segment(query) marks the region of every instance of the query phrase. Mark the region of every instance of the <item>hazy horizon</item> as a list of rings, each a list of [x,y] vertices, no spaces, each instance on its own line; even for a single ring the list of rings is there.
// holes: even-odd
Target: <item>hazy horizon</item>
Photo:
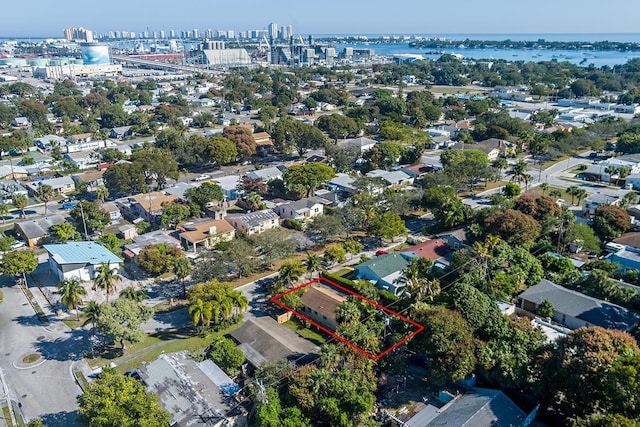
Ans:
[[[245,0],[241,3],[214,1],[204,3],[193,0],[184,0],[179,3],[165,0],[131,2],[122,0],[92,3],[76,0],[66,0],[64,7],[45,0],[33,0],[25,13],[24,4],[13,1],[3,6],[3,23],[0,35],[6,38],[50,37],[60,38],[65,27],[84,27],[98,33],[113,31],[127,31],[134,32],[170,30],[183,31],[197,29],[201,31],[210,29],[243,31],[265,29],[271,21],[281,26],[292,25],[295,34],[345,35],[350,34],[443,34],[635,34],[624,29],[637,28],[636,19],[640,12],[640,3],[617,0],[609,0],[604,8],[602,2],[594,0],[539,0],[535,5],[503,0],[486,0],[480,4],[471,0],[459,0],[454,9],[447,4],[408,0],[392,3],[380,0],[326,0],[321,3],[296,2],[289,0],[271,2],[264,0]]]

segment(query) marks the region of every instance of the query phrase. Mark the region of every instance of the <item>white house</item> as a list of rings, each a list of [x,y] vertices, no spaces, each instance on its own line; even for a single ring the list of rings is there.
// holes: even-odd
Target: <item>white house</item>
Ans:
[[[49,265],[52,271],[60,281],[76,277],[83,281],[93,280],[96,276],[99,268],[102,263],[106,263],[111,269],[119,269],[123,261],[97,242],[71,242],[71,243],[44,245],[49,255]]]
[[[275,213],[282,218],[288,218],[303,221],[313,218],[323,213],[324,209],[324,205],[323,200],[317,197],[312,197],[308,198],[305,198],[295,201],[284,203],[279,205],[274,209]]]

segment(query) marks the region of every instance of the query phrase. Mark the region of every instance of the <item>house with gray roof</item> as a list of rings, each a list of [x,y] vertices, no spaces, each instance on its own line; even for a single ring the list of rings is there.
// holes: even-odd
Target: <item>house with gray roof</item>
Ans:
[[[32,248],[37,246],[48,238],[51,233],[51,227],[60,223],[65,222],[65,220],[62,216],[55,214],[57,215],[51,215],[41,218],[33,219],[13,224],[16,235],[23,239],[26,243],[28,247]]]
[[[354,186],[355,178],[349,175],[343,173],[339,173],[326,184],[326,186],[336,191],[342,192],[350,195],[355,194],[357,191],[356,187]]]
[[[397,186],[395,187],[410,185],[413,183],[414,179],[413,177],[401,170],[393,171],[374,170],[367,173],[366,176],[373,178],[377,178],[382,180],[387,186]]]
[[[157,395],[163,408],[171,414],[171,425],[183,427],[201,427],[217,425],[232,415],[232,408],[235,402],[228,398],[239,390],[239,386],[212,361],[208,359],[202,362],[197,362],[185,351],[162,355],[153,361],[138,369],[139,376],[149,390]]]
[[[169,235],[167,231],[163,230],[157,230],[134,237],[133,242],[124,246],[123,254],[129,259],[136,260],[141,250],[147,246],[156,244],[165,243],[178,248],[181,248],[181,244],[179,240]]]
[[[269,167],[267,168],[254,170],[247,173],[246,176],[253,179],[260,179],[264,182],[268,182],[274,179],[282,179],[282,169],[285,167]]]
[[[571,329],[598,326],[609,329],[615,329],[629,332],[640,323],[640,314],[619,306],[563,287],[547,280],[543,279],[540,283],[527,289],[518,296],[518,307],[528,312],[535,313],[539,305],[548,300],[553,306],[553,320]]]
[[[373,148],[377,143],[377,141],[370,138],[364,137],[357,137],[359,138],[346,139],[338,142],[341,146],[358,147],[361,153],[363,153]]]
[[[76,277],[83,281],[87,281],[95,279],[97,271],[102,263],[106,263],[110,269],[119,269],[123,261],[97,242],[90,241],[88,242],[72,242],[61,244],[44,245],[43,247],[47,250],[49,257],[49,264],[50,268],[56,275],[60,281]]]
[[[584,217],[590,217],[594,215],[597,208],[602,206],[609,205],[618,206],[622,203],[622,199],[620,197],[602,193],[598,192],[591,195],[584,199],[581,214]]]
[[[535,417],[530,417],[501,391],[497,390],[478,388],[473,388],[469,392],[455,396],[451,401],[440,407],[430,404],[404,423],[406,427],[456,426],[495,427],[527,427]]]
[[[369,281],[373,283],[380,289],[388,291],[397,296],[401,294],[406,284],[401,280],[402,274],[402,270],[409,265],[411,259],[416,254],[404,253],[392,253],[388,254],[382,254],[355,266],[356,278]]]
[[[244,230],[248,235],[259,234],[269,229],[275,228],[279,226],[279,217],[275,212],[269,209],[241,214],[228,215],[225,219],[233,226],[235,230]]]
[[[75,183],[71,176],[64,176],[62,177],[49,179],[31,182],[27,183],[27,188],[31,193],[31,194],[35,195],[39,186],[45,184],[50,185],[54,192],[61,194],[66,194],[75,190]]]
[[[313,218],[323,213],[324,211],[324,205],[330,204],[330,202],[318,197],[311,197],[305,198],[296,201],[286,202],[279,205],[274,209],[275,213],[282,218],[289,218],[301,221],[305,221]]]

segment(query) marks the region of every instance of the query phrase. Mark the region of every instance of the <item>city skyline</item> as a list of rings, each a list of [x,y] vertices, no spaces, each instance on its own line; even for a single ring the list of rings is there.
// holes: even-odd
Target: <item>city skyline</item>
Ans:
[[[82,26],[97,33],[120,30],[137,32],[150,31],[225,29],[239,31],[267,29],[270,23],[277,23],[279,27],[291,25],[296,34],[548,34],[636,33],[640,31],[634,21],[640,12],[640,4],[621,0],[610,0],[605,8],[594,0],[567,0],[562,2],[541,0],[534,6],[523,7],[522,3],[503,0],[486,0],[481,7],[473,0],[459,0],[454,10],[446,4],[430,4],[424,1],[410,0],[392,4],[381,0],[354,0],[349,2],[329,0],[317,4],[286,1],[272,2],[261,0],[245,0],[240,8],[237,3],[219,2],[200,3],[194,0],[185,0],[179,3],[180,11],[176,10],[176,3],[167,0],[132,2],[113,0],[108,3],[93,3],[88,8],[86,2],[68,0],[62,8],[44,0],[36,0],[27,13],[17,1],[3,6],[4,15],[11,19],[6,19],[0,32],[2,37],[49,37],[62,38],[63,28]]]

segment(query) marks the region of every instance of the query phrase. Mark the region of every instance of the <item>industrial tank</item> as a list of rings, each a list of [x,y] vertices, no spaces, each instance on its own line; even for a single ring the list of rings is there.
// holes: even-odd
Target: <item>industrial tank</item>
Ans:
[[[83,62],[86,65],[107,65],[111,63],[109,46],[102,44],[93,44],[88,43],[80,45],[81,49]]]

